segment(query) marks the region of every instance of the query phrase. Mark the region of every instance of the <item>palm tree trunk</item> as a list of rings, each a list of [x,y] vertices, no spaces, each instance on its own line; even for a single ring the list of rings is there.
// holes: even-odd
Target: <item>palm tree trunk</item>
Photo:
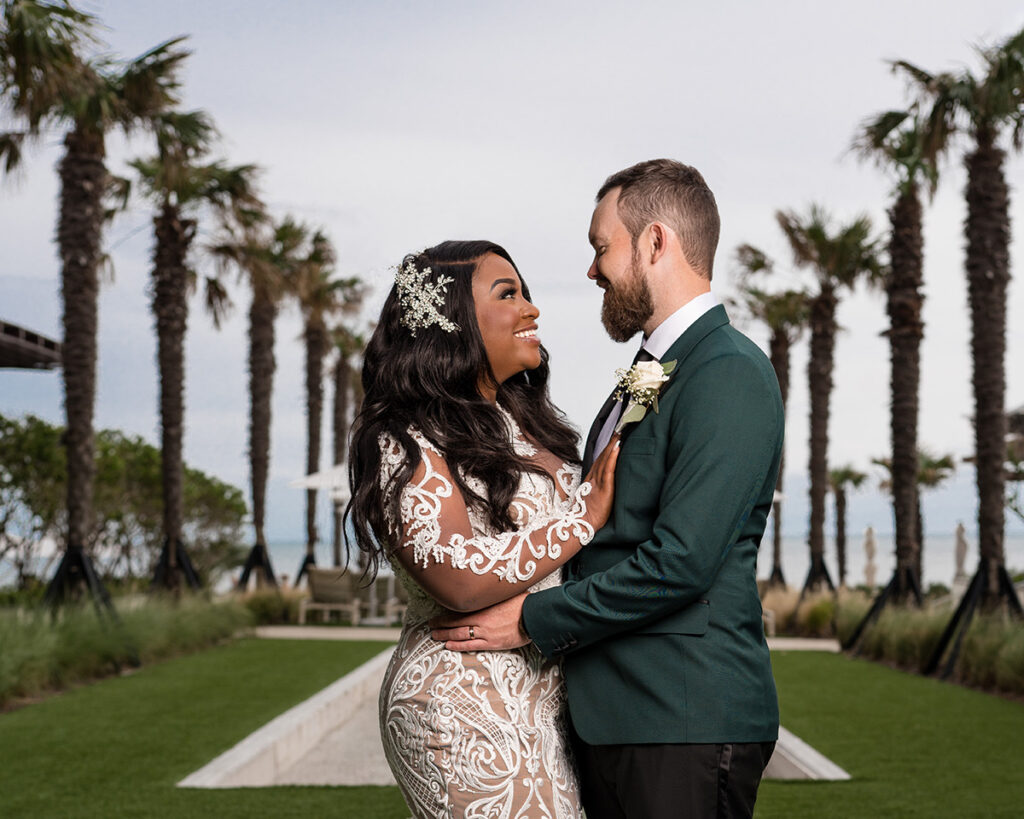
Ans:
[[[107,176],[103,133],[75,127],[65,138],[65,153],[59,165],[61,188],[58,241],[62,265],[62,292],[64,311],[63,368],[67,427],[64,440],[67,452],[67,478],[68,549],[84,549],[92,528],[93,483],[95,474],[93,426],[97,353],[98,301],[98,267],[100,261],[103,211],[102,198]]]
[[[846,583],[846,494],[842,488],[838,488],[834,491],[836,520],[836,546],[838,569],[838,580],[840,587],[844,587]]]
[[[333,434],[333,461],[336,466],[345,462],[347,440],[352,369],[347,356],[339,349],[334,369],[334,398],[332,430]],[[343,514],[343,504],[335,500],[333,507],[333,564],[337,567],[342,566]]]
[[[828,488],[828,472],[827,459],[829,412],[836,326],[835,313],[838,300],[832,287],[823,283],[820,294],[813,299],[810,310],[811,335],[808,374],[810,397],[810,447],[809,464],[810,486],[810,530],[809,534],[810,568],[804,588],[805,592],[818,590],[823,586],[834,587],[824,562],[825,499]]]
[[[306,362],[307,421],[307,475],[319,472],[323,405],[323,361],[328,348],[328,338],[325,328],[316,322],[309,322],[305,328]],[[318,540],[318,533],[316,523],[316,507],[317,489],[311,488],[306,491],[306,526],[307,534],[306,549],[307,563],[315,562],[315,546]]]
[[[61,183],[60,206],[57,235],[62,268],[63,338],[63,372],[65,391],[66,428],[63,437],[67,458],[67,543],[59,565],[46,591],[45,602],[55,608],[83,584],[87,587],[98,611],[116,617],[109,595],[95,571],[86,550],[95,531],[93,524],[93,499],[95,468],[94,412],[98,314],[98,269],[100,261],[103,214],[102,198],[107,177],[103,131],[77,126],[65,136],[65,152],[58,166]]]
[[[264,530],[266,489],[269,466],[271,411],[271,398],[275,368],[274,343],[277,308],[271,297],[258,285],[254,285],[254,293],[249,315],[250,428],[249,448],[253,518],[257,546],[265,548],[266,542]]]
[[[183,220],[176,208],[167,203],[154,221],[156,238],[152,293],[152,307],[157,327],[160,400],[163,509],[163,525],[167,558],[167,571],[163,582],[166,587],[174,589],[179,587],[178,546],[182,536],[183,511],[184,341],[187,325],[187,305],[188,271],[185,259],[196,228],[195,220]]]
[[[890,211],[891,231],[889,247],[891,271],[887,287],[887,310],[890,320],[889,334],[891,361],[891,432],[892,454],[891,464],[896,550],[896,584],[894,595],[897,600],[917,599],[912,594],[914,580],[920,589],[920,541],[917,522],[918,497],[917,476],[918,464],[917,447],[918,409],[920,374],[920,344],[923,337],[922,306],[922,211],[916,184],[901,192]]]
[[[770,359],[778,380],[784,409],[788,398],[791,338],[785,330],[774,330],[769,343]],[[785,588],[786,584],[782,568],[782,500],[776,500],[773,504],[773,552],[772,571],[767,584],[771,587]],[[777,496],[781,498],[783,492],[784,470],[784,460],[785,454],[781,453],[776,488]]]
[[[995,145],[995,135],[986,130],[979,130],[976,150],[966,158],[967,171],[966,263],[972,328],[971,341],[975,406],[976,475],[979,500],[979,531],[980,569],[986,576],[982,578],[981,601],[983,605],[993,603],[999,595],[999,570],[1004,567],[1004,513],[1006,437],[1005,395],[1006,297],[1009,278],[1009,195],[1003,172],[1004,152]]]

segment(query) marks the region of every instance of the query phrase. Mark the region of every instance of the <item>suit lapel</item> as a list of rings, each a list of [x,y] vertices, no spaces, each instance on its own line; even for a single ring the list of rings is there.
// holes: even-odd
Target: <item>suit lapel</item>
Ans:
[[[659,401],[663,398],[678,380],[685,360],[703,339],[719,328],[730,323],[723,305],[716,305],[690,326],[672,345],[660,360],[663,364],[675,360],[676,366],[668,381],[664,383],[659,393]],[[639,422],[628,424],[621,433],[621,442],[624,444],[628,437],[635,428],[641,425],[648,416]],[[653,411],[648,415],[654,415]]]
[[[677,366],[669,381],[664,385],[662,392],[667,391],[675,381],[683,362],[692,350],[709,334],[720,327],[730,323],[725,308],[721,305],[716,305],[700,317],[676,340],[660,360],[661,362],[676,361]],[[590,429],[584,449],[582,468],[583,478],[587,475],[593,463],[595,445],[601,430],[617,402],[614,389],[603,405]],[[623,432],[623,440],[628,433],[637,424],[629,424]]]

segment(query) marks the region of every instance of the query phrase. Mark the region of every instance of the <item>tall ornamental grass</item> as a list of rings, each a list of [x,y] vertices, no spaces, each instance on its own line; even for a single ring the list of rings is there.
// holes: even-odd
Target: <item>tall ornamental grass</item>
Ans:
[[[890,607],[885,608],[874,623],[866,630],[861,643],[861,650],[864,655],[876,660],[889,662],[908,670],[921,671],[931,656],[952,613],[948,608],[919,610],[911,607]]]
[[[236,602],[213,603],[198,599],[187,599],[175,604],[166,600],[148,599],[133,606],[121,601],[118,605],[118,622],[99,616],[90,606],[61,609],[55,618],[43,610],[0,610],[0,707],[14,700],[35,697],[79,683],[118,673],[124,668],[151,662],[201,649],[229,638],[252,623],[252,615]]]
[[[963,640],[953,676],[966,685],[1024,695],[1024,622],[997,613],[977,614]],[[886,606],[878,617],[863,633],[858,650],[859,655],[918,673],[925,668],[954,612],[954,602],[948,597],[940,601],[926,600],[924,608],[894,605]],[[874,598],[861,589],[841,589],[838,594],[827,592],[805,595],[801,602],[798,590],[765,589],[762,606],[774,611],[779,634],[813,637],[837,637],[842,644],[846,642],[867,613]]]
[[[965,684],[990,690],[1000,690],[1015,694],[1024,694],[1024,623],[996,612],[976,614],[963,638],[952,678]],[[941,605],[926,606],[922,609],[898,606],[886,607],[875,622],[868,627],[861,640],[858,653],[871,659],[888,663],[909,671],[922,672],[936,649],[939,639],[954,613],[954,608],[949,601]],[[839,639],[845,639],[867,611],[865,605],[849,597],[841,597],[837,617]]]
[[[294,589],[263,588],[243,594],[240,601],[250,613],[256,625],[267,625],[298,624],[299,602],[307,596],[305,592]]]

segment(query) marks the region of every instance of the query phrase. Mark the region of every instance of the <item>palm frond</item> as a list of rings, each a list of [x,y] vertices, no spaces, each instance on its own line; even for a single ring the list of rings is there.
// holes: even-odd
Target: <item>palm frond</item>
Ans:
[[[180,82],[177,75],[183,62],[192,52],[179,46],[188,38],[183,36],[166,41],[127,63],[122,70],[110,76],[111,86],[118,104],[109,113],[109,122],[115,122],[126,130],[131,130],[140,123],[149,126],[154,124],[158,115],[175,106],[179,101]]]
[[[795,265],[812,269],[822,287],[853,286],[856,281],[865,278],[870,282],[879,280],[885,273],[879,258],[880,241],[871,237],[871,220],[866,216],[857,217],[852,222],[833,231],[831,217],[823,207],[813,203],[804,219],[792,211],[777,211],[776,218],[791,247]]]
[[[206,309],[212,318],[216,329],[220,329],[224,320],[230,312],[233,306],[229,293],[223,283],[218,277],[205,277],[204,300]]]
[[[868,475],[857,470],[851,465],[844,465],[836,468],[829,471],[828,476],[829,484],[833,491],[844,491],[848,485],[858,489],[864,482],[867,479]]]
[[[132,188],[131,180],[115,174],[108,174],[103,198],[105,204],[104,221],[110,221],[118,214],[126,210],[131,196]]]
[[[53,3],[36,0],[4,0],[0,5],[0,17],[5,23],[0,29],[0,93],[7,101],[14,113],[25,120],[31,133],[36,133],[42,121],[63,111],[63,102],[78,84],[82,67],[82,54],[99,43],[95,32],[98,22],[95,17],[72,7],[69,3]]]
[[[864,121],[859,128],[852,146],[853,150],[862,158],[871,159],[883,164],[888,159],[894,132],[901,127],[908,118],[912,116],[909,111],[901,110],[892,110],[880,113]]]
[[[901,73],[907,76],[912,83],[921,88],[929,88],[935,83],[935,76],[923,69],[907,61],[901,60],[890,61],[890,67],[893,73]]]
[[[172,157],[183,162],[189,162],[207,153],[212,143],[218,136],[218,132],[209,114],[201,110],[183,112],[175,110],[162,111],[155,117],[153,126],[156,136],[158,155],[165,161]]]
[[[20,166],[23,156],[23,146],[27,132],[8,132],[0,133],[0,158],[3,162],[4,173],[9,174],[13,172]]]
[[[749,244],[741,244],[736,248],[735,255],[740,280],[744,281],[753,275],[764,274],[771,274],[774,269],[774,263],[766,253],[760,249]]]

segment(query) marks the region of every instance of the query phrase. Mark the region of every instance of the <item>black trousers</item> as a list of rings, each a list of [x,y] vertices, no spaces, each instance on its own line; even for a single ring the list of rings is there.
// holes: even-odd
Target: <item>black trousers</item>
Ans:
[[[774,749],[775,743],[613,745],[588,745],[572,732],[573,748],[579,769],[582,800],[587,819],[746,819],[752,817],[760,779]]]

